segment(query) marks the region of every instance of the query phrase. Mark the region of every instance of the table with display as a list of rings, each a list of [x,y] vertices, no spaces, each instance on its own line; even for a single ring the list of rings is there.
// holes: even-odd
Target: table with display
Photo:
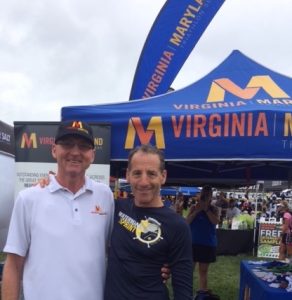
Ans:
[[[269,283],[259,278],[254,274],[252,270],[258,267],[257,265],[253,264],[249,264],[248,261],[242,261],[240,267],[240,281],[239,300],[292,300],[292,292],[288,292],[284,289],[278,288],[273,288],[269,286]]]
[[[221,229],[216,229],[218,243],[217,250],[217,254],[220,255],[236,255],[240,253],[247,253],[252,251],[253,250],[253,246],[254,230],[250,229],[244,230]]]

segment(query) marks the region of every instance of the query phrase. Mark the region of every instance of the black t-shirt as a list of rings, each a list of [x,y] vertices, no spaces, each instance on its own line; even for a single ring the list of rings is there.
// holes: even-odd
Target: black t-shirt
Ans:
[[[175,300],[185,300],[192,299],[192,257],[190,229],[183,218],[167,207],[155,208],[141,208],[134,205],[132,200],[116,200],[114,226],[109,253],[107,273],[104,299],[109,300],[169,300],[168,291],[161,276],[161,268],[163,264],[168,263],[171,269],[174,294]]]

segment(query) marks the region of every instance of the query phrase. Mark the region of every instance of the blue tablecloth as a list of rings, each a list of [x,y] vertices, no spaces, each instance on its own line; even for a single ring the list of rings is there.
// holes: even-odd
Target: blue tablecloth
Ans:
[[[284,289],[277,288],[273,288],[269,287],[269,283],[268,283],[261,279],[256,276],[252,271],[258,265],[250,264],[246,261],[242,261],[240,267],[240,283],[239,300],[292,300],[292,292],[288,292]],[[250,298],[244,296],[249,289]]]

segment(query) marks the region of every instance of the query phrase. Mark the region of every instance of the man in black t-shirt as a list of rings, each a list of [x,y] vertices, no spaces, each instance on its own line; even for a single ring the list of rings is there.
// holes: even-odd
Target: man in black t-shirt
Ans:
[[[163,282],[160,269],[163,264],[168,263],[171,269],[174,300],[192,300],[192,255],[190,230],[184,219],[171,209],[164,206],[160,196],[160,189],[166,179],[166,171],[164,167],[164,160],[162,152],[150,145],[143,145],[134,149],[130,154],[126,176],[134,196],[134,200],[121,200],[116,202],[114,224],[109,252],[104,300],[169,300],[167,287]]]

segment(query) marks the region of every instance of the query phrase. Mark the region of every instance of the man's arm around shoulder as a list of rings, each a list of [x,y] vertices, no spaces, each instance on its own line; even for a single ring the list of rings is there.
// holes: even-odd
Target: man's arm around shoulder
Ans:
[[[3,300],[18,300],[20,295],[20,290],[23,271],[24,262],[26,258],[15,254],[8,253],[6,259],[4,266],[3,272],[1,298]]]

